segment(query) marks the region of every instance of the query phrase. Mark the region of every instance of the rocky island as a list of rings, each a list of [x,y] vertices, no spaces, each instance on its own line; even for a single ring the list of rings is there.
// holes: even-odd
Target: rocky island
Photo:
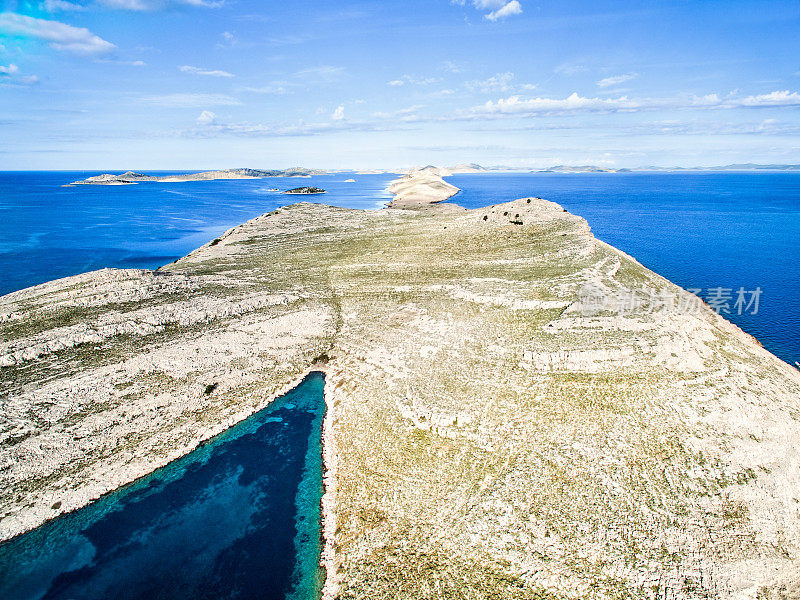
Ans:
[[[107,269],[51,282],[0,297],[0,540],[78,507],[176,458],[263,407],[313,369],[326,370],[324,547],[325,598],[671,598],[790,598],[800,589],[800,374],[705,305],[690,313],[633,301],[623,313],[613,313],[593,300],[650,289],[681,304],[696,298],[593,236],[586,221],[541,198],[525,198],[471,211],[440,201],[459,192],[430,167],[397,179],[392,209],[361,211],[300,202],[258,217],[157,271]]]
[[[243,168],[173,175],[155,176],[129,171],[119,175],[105,174],[90,177],[73,182],[67,185],[122,185],[149,182],[160,182],[164,183],[234,179],[252,179],[268,177],[308,177],[325,174],[325,171],[295,167],[284,170],[263,170]]]
[[[288,190],[282,193],[290,195],[310,195],[323,194],[327,192],[321,188],[305,186],[303,187],[299,187]]]
[[[392,208],[411,208],[417,210],[429,207],[445,200],[457,194],[460,190],[451,184],[444,181],[442,177],[448,175],[449,171],[429,165],[422,168],[413,170],[398,179],[393,181],[387,189],[394,197],[388,206]]]

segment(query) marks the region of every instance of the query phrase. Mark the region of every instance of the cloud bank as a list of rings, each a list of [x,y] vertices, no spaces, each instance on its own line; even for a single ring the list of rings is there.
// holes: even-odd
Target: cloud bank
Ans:
[[[29,86],[39,82],[39,78],[34,75],[21,75],[19,67],[15,64],[12,63],[7,65],[0,65],[0,86],[5,87],[14,87]]]
[[[226,71],[220,70],[209,70],[187,65],[178,67],[181,72],[205,76],[222,77],[231,78],[235,76],[233,74]]]
[[[140,101],[147,104],[151,104],[166,107],[191,107],[214,106],[231,106],[243,104],[238,99],[228,95],[222,94],[196,93],[176,93],[164,95],[142,97]]]
[[[215,8],[225,5],[225,0],[95,0],[92,4],[99,7],[122,10],[135,11],[153,11],[174,6],[189,6],[207,8]],[[49,12],[69,12],[86,10],[89,6],[65,0],[45,0],[42,7]]]
[[[585,97],[575,93],[563,99],[542,97],[528,98],[517,95],[488,102],[470,110],[469,114],[473,116],[530,116],[540,114],[565,114],[579,112],[636,112],[657,110],[720,109],[800,106],[800,93],[785,90],[744,97],[721,97],[717,94],[698,96],[663,98],[630,98],[626,96],[611,98]]]
[[[596,84],[600,87],[608,87],[616,85],[634,79],[638,77],[638,73],[630,73],[621,75],[608,77],[600,80]]]
[[[59,51],[66,51],[74,54],[88,56],[106,54],[115,49],[115,45],[103,39],[84,28],[76,27],[57,21],[35,18],[10,12],[0,13],[0,32],[12,36],[17,36],[38,39],[48,42],[50,46]]]
[[[517,0],[472,0],[471,5],[478,10],[485,11],[491,11],[484,15],[484,18],[490,21],[495,21],[502,20],[508,17],[523,13],[521,3]],[[467,0],[451,0],[451,4],[462,6],[467,5]]]
[[[491,21],[501,20],[513,15],[517,15],[522,13],[521,3],[517,0],[512,0],[501,7],[489,13],[485,18]]]

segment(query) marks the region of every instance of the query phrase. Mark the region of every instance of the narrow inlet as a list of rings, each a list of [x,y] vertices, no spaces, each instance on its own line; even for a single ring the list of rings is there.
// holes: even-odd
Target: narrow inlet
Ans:
[[[0,545],[0,598],[7,600],[102,600],[209,599],[308,600],[319,597],[323,576],[320,566],[320,501],[323,492],[321,434],[324,411],[324,373],[312,372],[294,389],[271,403],[268,407],[216,437],[195,451],[75,512],[69,513]]]

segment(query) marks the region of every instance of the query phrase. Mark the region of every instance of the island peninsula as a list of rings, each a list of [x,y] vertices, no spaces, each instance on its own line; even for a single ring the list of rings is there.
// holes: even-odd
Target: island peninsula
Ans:
[[[704,304],[693,311],[661,310],[635,301],[621,314],[597,305],[596,299],[648,289],[688,304],[694,297],[593,236],[586,221],[541,198],[524,198],[473,211],[440,201],[458,192],[429,169],[398,180],[393,208],[365,211],[298,202],[232,228],[217,240],[156,271],[106,269],[44,284],[0,297],[0,491],[0,540],[16,535],[154,470],[256,411],[315,368],[327,371],[324,443],[326,493],[323,502],[327,598],[686,598],[790,598],[800,587],[800,374]]]

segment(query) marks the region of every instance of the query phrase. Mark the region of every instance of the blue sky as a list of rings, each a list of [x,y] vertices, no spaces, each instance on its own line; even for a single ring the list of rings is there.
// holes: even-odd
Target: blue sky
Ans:
[[[299,164],[320,167],[390,168],[416,164],[473,162],[533,167],[561,164],[592,164],[621,167],[649,165],[708,165],[747,162],[800,163],[800,4],[796,1],[659,1],[409,0],[398,2],[195,0],[0,0],[0,169],[196,169],[240,166],[275,168]]]

